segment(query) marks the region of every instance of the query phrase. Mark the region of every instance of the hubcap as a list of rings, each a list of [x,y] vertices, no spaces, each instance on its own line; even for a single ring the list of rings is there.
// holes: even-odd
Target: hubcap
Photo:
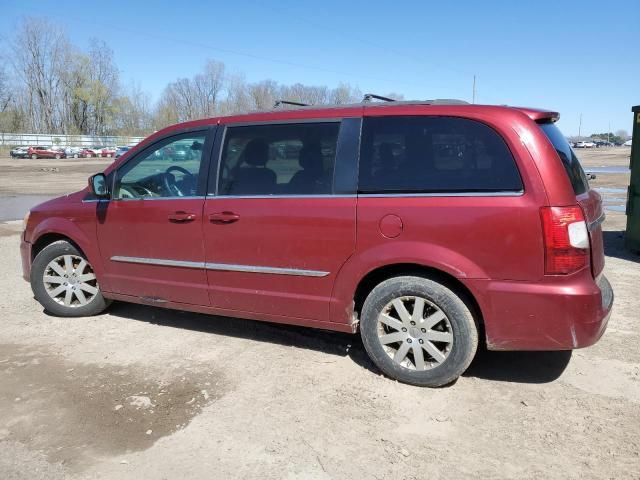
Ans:
[[[91,267],[87,261],[81,257],[74,255],[62,255],[49,262],[43,274],[43,282],[48,295],[59,304],[69,307],[74,308],[86,305],[95,299],[99,289],[96,277]]]
[[[441,309],[435,304],[424,298],[413,296],[403,296],[393,300],[384,307],[378,318],[377,331],[379,340],[384,350],[394,362],[407,369],[421,371],[433,368],[443,363],[450,354],[453,343],[453,332],[450,321]]]

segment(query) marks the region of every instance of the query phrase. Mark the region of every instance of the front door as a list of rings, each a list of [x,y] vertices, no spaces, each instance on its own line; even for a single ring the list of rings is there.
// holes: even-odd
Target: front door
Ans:
[[[328,321],[333,283],[341,267],[355,249],[356,195],[337,194],[334,185],[334,170],[340,125],[339,121],[314,122],[227,127],[221,147],[218,184],[211,182],[204,210],[203,226],[211,304],[218,308],[265,314],[277,317],[295,317],[323,321]]]
[[[158,302],[170,301],[198,305],[209,305],[202,238],[202,214],[206,179],[201,177],[207,173],[208,132],[204,130],[179,134],[158,141],[131,158],[116,170],[113,185],[112,198],[98,214],[98,240],[108,282],[114,293],[135,296]]]

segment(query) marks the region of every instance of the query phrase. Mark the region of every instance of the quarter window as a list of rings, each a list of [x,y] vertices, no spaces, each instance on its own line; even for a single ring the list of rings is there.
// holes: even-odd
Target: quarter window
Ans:
[[[205,133],[184,135],[164,141],[150,151],[145,152],[127,162],[118,172],[114,198],[127,199],[137,198],[192,197],[197,195],[198,180],[203,154],[203,148],[205,141]]]
[[[264,125],[227,128],[221,158],[218,191],[218,195],[307,195],[332,193],[333,178],[339,122],[323,123]]]
[[[514,159],[506,144],[497,132],[482,123],[462,118],[421,116],[417,117],[371,117],[364,120],[361,148],[359,188],[360,193],[487,192],[521,191],[523,187]]]

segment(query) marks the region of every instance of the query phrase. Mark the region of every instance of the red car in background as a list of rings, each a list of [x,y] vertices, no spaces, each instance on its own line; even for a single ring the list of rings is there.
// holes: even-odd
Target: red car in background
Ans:
[[[32,159],[49,158],[53,158],[57,159],[66,158],[66,155],[63,149],[55,147],[47,146],[34,146],[28,148],[27,152],[27,156]]]
[[[83,148],[81,152],[81,156],[84,158],[88,158],[101,157],[102,155],[102,151],[103,147],[99,146],[101,147],[87,147]]]
[[[101,150],[101,156],[104,157],[111,158],[109,157],[114,157],[116,153],[116,148],[114,147],[106,147]]]

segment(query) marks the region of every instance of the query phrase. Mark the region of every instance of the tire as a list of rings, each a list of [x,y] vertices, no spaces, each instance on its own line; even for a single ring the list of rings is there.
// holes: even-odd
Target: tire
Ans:
[[[34,160],[38,158],[39,157],[35,154],[32,154],[31,157],[31,159],[35,159]]]
[[[470,309],[455,293],[443,285],[427,278],[414,276],[399,276],[382,281],[370,292],[363,305],[360,326],[361,336],[366,350],[373,363],[386,375],[401,382],[417,386],[438,387],[452,383],[467,369],[474,357],[478,346],[478,329]],[[424,301],[422,315],[413,309]],[[400,309],[405,308],[402,316],[396,306],[399,302]]]
[[[55,159],[59,159],[62,157],[58,154],[56,154],[55,157]]]
[[[32,290],[36,299],[47,311],[57,316],[66,317],[78,317],[96,315],[105,310],[109,303],[103,296],[90,264],[83,254],[75,247],[67,241],[61,240],[52,243],[41,250],[33,261],[30,278]],[[55,269],[51,267],[54,262],[59,266]],[[52,282],[45,282],[45,276],[52,280]],[[86,301],[83,305],[81,297]]]

